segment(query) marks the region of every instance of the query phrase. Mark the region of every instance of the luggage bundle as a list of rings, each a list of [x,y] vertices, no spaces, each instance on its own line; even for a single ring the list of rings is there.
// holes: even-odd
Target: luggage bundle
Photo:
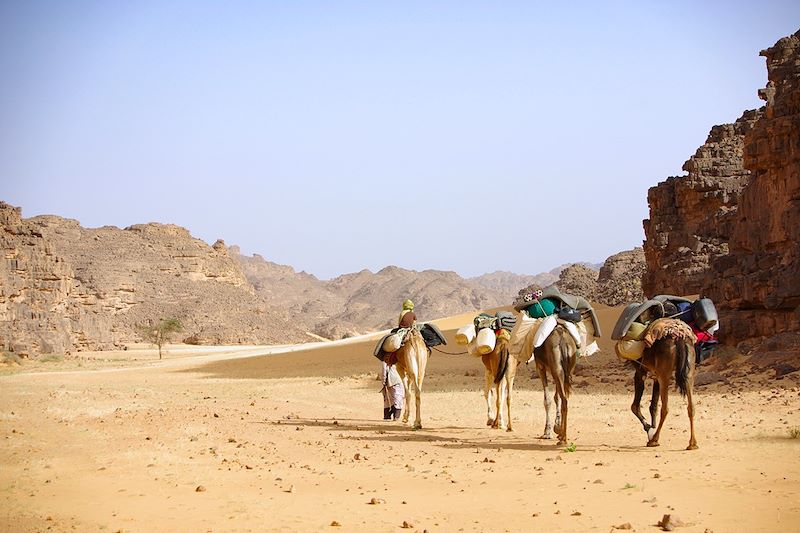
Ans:
[[[556,285],[550,285],[542,290],[522,295],[515,300],[514,307],[517,311],[524,312],[531,318],[544,318],[556,314],[560,319],[577,324],[587,318],[591,319],[593,337],[600,337],[601,333],[599,324],[593,308],[583,297],[562,293]]]
[[[379,340],[374,349],[373,355],[380,360],[384,360],[384,354],[396,352],[402,345],[409,330],[408,328],[394,328],[390,332]],[[444,336],[437,326],[431,323],[426,323],[421,325],[415,325],[422,337],[427,347],[429,348],[443,344],[447,344]]]
[[[646,346],[644,339],[647,333],[657,320],[666,319],[676,319],[690,325],[695,342],[696,362],[700,363],[709,356],[717,342],[713,335],[718,329],[718,315],[712,300],[702,297],[694,302],[688,299],[671,295],[659,295],[644,302],[628,304],[618,319],[611,336],[612,340],[617,341],[615,348],[617,354],[621,359],[635,360],[641,357]]]

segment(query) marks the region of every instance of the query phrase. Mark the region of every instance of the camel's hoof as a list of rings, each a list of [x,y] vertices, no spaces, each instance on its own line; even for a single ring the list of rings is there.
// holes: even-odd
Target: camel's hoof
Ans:
[[[492,419],[488,419],[486,425],[490,427],[494,424],[494,420]]]
[[[691,444],[685,449],[688,450],[694,450],[698,449],[698,445],[696,444]]]
[[[541,439],[547,440],[552,439],[552,435],[549,433],[544,433],[538,438]]]
[[[413,427],[414,430],[418,430],[422,429],[422,424],[420,423],[415,423]]]
[[[509,427],[505,430],[508,432],[513,432],[513,429],[510,427]]]
[[[563,446],[567,445],[567,441],[565,440],[559,439],[556,445],[559,446]]]
[[[647,443],[647,447],[655,447],[659,446],[659,443],[656,441],[650,441]]]

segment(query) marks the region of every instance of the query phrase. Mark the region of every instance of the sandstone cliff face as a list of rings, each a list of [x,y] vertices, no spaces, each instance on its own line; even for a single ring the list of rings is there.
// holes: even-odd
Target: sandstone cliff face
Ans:
[[[4,253],[0,274],[0,347],[22,354],[61,353],[73,350],[107,349],[124,342],[136,341],[135,325],[167,317],[177,317],[184,325],[183,336],[202,343],[278,343],[310,340],[302,329],[290,322],[284,311],[270,307],[254,291],[221,241],[211,247],[190,235],[187,230],[173,225],[151,224],[133,226],[124,230],[114,227],[83,229],[77,221],[51,216],[22,219],[19,209],[0,202],[0,244]]]
[[[733,228],[732,217],[737,208],[740,194],[751,174],[743,165],[744,137],[753,127],[760,115],[761,111],[746,111],[735,123],[716,126],[712,128],[707,140],[683,166],[688,176],[671,177],[649,190],[650,219],[644,221],[645,236],[644,251],[648,269],[643,278],[644,291],[649,295],[665,293],[684,294],[698,294],[707,281],[714,258],[727,255],[729,242]]]
[[[768,103],[763,109],[747,112],[733,124],[713,128],[708,140],[683,167],[690,173],[687,177],[671,178],[648,191],[651,217],[644,222],[647,239],[644,246],[648,269],[643,281],[646,293],[705,294],[715,301],[720,314],[722,340],[730,345],[772,336],[787,339],[786,333],[800,331],[800,158],[800,31],[760,53],[767,58],[768,85],[758,93]]]
[[[783,39],[760,54],[766,57],[769,83],[759,94],[767,103],[764,114],[744,138],[744,165],[751,173],[751,178],[740,196],[738,212],[734,216],[728,256],[716,258],[712,265],[716,279],[703,287],[704,292],[715,300],[720,308],[722,328],[730,342],[800,330],[800,31]]]
[[[97,304],[96,295],[76,278],[74,268],[54,251],[52,244],[44,237],[39,226],[21,218],[21,210],[0,201],[0,246],[3,255],[0,264],[0,349],[11,350],[22,356],[47,353],[63,353],[78,345],[88,346],[90,337],[102,345],[114,339],[108,317]]]

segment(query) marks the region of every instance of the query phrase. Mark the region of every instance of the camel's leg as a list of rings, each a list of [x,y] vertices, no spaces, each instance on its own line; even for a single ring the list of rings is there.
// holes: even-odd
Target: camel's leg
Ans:
[[[495,393],[492,373],[490,367],[485,367],[485,383],[484,385],[485,389],[484,393],[487,405],[487,426],[491,426],[495,423],[496,413],[493,413],[493,408],[495,404]]]
[[[562,404],[561,399],[558,395],[554,389],[553,398],[554,396],[555,416],[554,429],[558,434],[561,430],[562,423],[561,406]],[[554,387],[555,390],[555,384]]]
[[[660,391],[660,385],[658,380],[654,380],[652,385],[651,400],[649,408],[650,417],[651,421],[649,429],[647,428],[649,438],[652,434],[656,425],[656,414],[658,410]]]
[[[430,349],[423,345],[424,351],[419,350],[417,356],[417,374],[415,375],[416,395],[416,417],[414,427],[416,429],[422,429],[421,414],[421,394],[423,387],[428,357],[430,354]]]
[[[643,426],[644,430],[646,431],[650,430],[650,426],[645,420],[641,412],[641,405],[640,405],[645,386],[645,374],[640,367],[637,367],[634,377],[634,398],[631,406],[631,410]]]
[[[415,395],[416,419],[415,417],[414,429],[422,429],[421,416],[421,381],[418,376],[413,376],[412,385],[414,389]]]
[[[687,389],[688,413],[690,424],[690,441],[687,450],[691,450],[698,449],[698,447],[695,436],[694,425],[694,417],[693,392],[692,379],[689,383]]]
[[[497,385],[497,423],[493,427],[497,428],[501,428],[505,426],[505,422],[503,410],[503,405],[506,401],[508,392],[505,377]]]
[[[508,391],[507,394],[506,407],[507,405],[507,418],[508,416],[507,431],[509,432],[513,431],[512,424],[512,416],[511,411],[514,376],[512,375],[506,378]]]
[[[654,435],[648,440],[647,446],[651,447],[658,446],[658,442],[662,428],[668,413],[668,389],[669,385],[668,381],[663,383],[659,379],[658,381],[660,389],[661,403],[661,408],[659,424]]]
[[[568,404],[568,399],[564,391],[562,383],[559,379],[555,379],[556,393],[557,397],[559,397],[561,402],[561,423],[558,428],[558,437],[557,445],[567,445],[567,426]]]
[[[552,393],[548,389],[547,376],[544,367],[537,362],[537,369],[542,383],[543,391],[543,401],[546,417],[546,421],[544,431],[540,438],[543,439],[548,439],[553,438],[551,434],[553,427],[552,416],[553,404],[554,402]]]
[[[403,425],[408,423],[410,410],[411,392],[411,387],[409,382],[410,376],[406,374],[402,376],[402,380],[405,394],[404,401],[404,408],[402,418]]]

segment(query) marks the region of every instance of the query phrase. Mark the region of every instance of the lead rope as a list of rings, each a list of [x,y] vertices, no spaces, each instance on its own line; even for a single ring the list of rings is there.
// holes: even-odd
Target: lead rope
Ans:
[[[443,354],[452,355],[461,355],[469,353],[465,351],[463,352],[456,352],[458,353],[447,352],[439,349],[435,347],[431,347],[431,349]]]

